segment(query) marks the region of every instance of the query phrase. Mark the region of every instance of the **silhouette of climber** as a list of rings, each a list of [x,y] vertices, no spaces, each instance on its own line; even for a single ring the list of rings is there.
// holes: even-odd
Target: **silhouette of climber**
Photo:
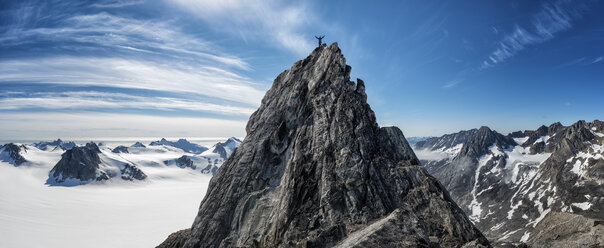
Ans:
[[[322,39],[326,36],[324,35],[322,36],[318,36],[320,37],[315,36],[316,39],[318,39],[318,46],[321,46],[322,44]]]

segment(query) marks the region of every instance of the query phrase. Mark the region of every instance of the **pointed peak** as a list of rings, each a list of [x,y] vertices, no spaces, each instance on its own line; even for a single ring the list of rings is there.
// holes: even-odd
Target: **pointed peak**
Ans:
[[[490,133],[493,131],[487,126],[481,126],[477,131],[477,133]]]

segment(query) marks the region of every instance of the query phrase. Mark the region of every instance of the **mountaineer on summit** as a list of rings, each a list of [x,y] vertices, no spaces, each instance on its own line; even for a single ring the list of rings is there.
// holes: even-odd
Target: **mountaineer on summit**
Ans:
[[[321,46],[322,44],[322,39],[326,36],[324,35],[322,36],[318,36],[320,37],[315,36],[316,39],[318,39],[318,46]]]

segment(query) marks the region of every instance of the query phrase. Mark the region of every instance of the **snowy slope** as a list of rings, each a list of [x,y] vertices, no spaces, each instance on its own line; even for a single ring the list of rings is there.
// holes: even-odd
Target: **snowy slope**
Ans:
[[[145,147],[138,144],[127,148],[128,153],[113,153],[114,146],[99,145],[100,168],[104,170],[121,170],[123,164],[136,165],[147,177],[143,180],[125,180],[118,176],[99,182],[93,182],[75,187],[58,187],[46,184],[49,172],[59,161],[65,151],[48,147],[40,149],[32,144],[23,144],[27,152],[19,152],[27,161],[17,167],[5,161],[0,161],[0,234],[0,248],[23,247],[155,247],[173,230],[189,227],[197,212],[197,208],[204,195],[212,173],[222,164],[220,154],[206,153],[207,157],[167,145],[149,146]],[[197,168],[175,166],[169,162],[184,156],[191,157]]]

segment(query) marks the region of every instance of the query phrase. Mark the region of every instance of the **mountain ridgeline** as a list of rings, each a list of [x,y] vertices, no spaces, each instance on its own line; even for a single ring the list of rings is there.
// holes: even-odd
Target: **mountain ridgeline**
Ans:
[[[317,47],[306,59],[296,62],[293,67],[280,74],[264,97],[258,110],[253,113],[246,127],[247,137],[214,175],[191,228],[171,234],[159,247],[434,247],[489,246],[488,242],[450,197],[446,191],[422,166],[400,130],[395,127],[378,127],[374,114],[367,103],[364,82],[358,78],[356,83],[350,81],[350,69],[336,43],[334,45]]]
[[[67,142],[58,139],[54,141],[44,141],[31,144],[22,144],[10,143],[0,146],[0,160],[16,167],[35,167],[39,168],[50,167],[46,184],[52,186],[76,186],[95,182],[104,183],[108,181],[139,181],[148,179],[146,172],[149,168],[157,168],[158,166],[177,167],[184,169],[198,171],[202,174],[213,174],[241,142],[239,139],[232,137],[223,142],[219,142],[209,148],[189,142],[185,138],[174,142],[163,139],[151,142],[147,147],[139,142],[129,146],[119,145],[112,148],[100,143],[90,142],[80,146],[71,141]],[[165,178],[159,175],[155,175],[156,180]]]
[[[517,131],[504,136],[486,127],[433,138],[417,143],[414,147],[428,170],[433,175],[447,188],[453,198],[469,216],[477,227],[497,246],[511,246],[523,243],[538,247],[600,247],[604,245],[604,227],[600,224],[604,218],[604,123],[596,120],[592,122],[579,121],[567,127],[557,122],[549,126],[541,126],[537,130]]]

